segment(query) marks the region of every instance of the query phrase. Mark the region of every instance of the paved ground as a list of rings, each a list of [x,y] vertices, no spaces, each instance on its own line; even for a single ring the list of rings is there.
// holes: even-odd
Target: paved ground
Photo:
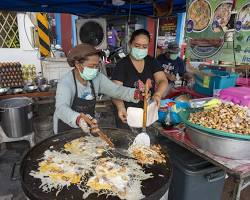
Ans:
[[[12,178],[11,179],[13,166],[15,162],[19,162],[21,159],[23,155],[28,148],[29,147],[29,143],[24,141],[24,142],[7,143],[6,148],[1,149],[0,160],[0,200],[24,200],[25,198],[22,191],[19,179],[20,178],[19,173],[19,165],[16,165],[15,170],[15,171]]]
[[[8,142],[6,150],[5,148],[0,150],[0,200],[24,200],[25,198],[20,185],[20,181],[18,180],[11,180],[11,173],[13,166],[14,163],[20,161],[21,158],[24,153],[28,148],[28,143],[26,142],[16,142],[14,143],[9,143]],[[223,195],[222,200],[229,200],[230,194],[231,190],[232,192],[233,184],[232,180],[229,176],[225,183]],[[250,198],[250,187],[247,187],[242,193],[241,200],[249,200]],[[14,177],[18,178],[19,176],[19,170],[18,165],[15,171],[14,176]]]

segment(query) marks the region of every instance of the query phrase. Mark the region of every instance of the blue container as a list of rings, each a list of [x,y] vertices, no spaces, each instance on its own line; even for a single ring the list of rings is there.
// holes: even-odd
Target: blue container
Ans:
[[[158,121],[160,122],[164,122],[167,114],[169,112],[168,108],[169,110],[169,103],[173,103],[174,101],[170,99],[165,99],[161,100],[160,104],[160,108],[158,112]]]
[[[208,74],[207,76],[205,75],[195,74],[195,79],[194,90],[199,93],[210,96],[214,95],[213,94],[213,90],[218,89],[223,89],[235,86],[236,85],[236,81],[238,77],[238,74],[234,73],[231,73],[224,71],[209,69],[204,69],[200,71]],[[209,74],[213,74],[212,76]]]

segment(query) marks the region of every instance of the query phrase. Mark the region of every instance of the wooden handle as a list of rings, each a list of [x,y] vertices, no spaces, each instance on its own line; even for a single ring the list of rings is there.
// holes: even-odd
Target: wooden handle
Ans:
[[[110,147],[114,148],[114,145],[108,136],[99,129],[100,130],[96,132],[100,138],[106,142]],[[88,125],[92,126],[94,125],[92,121],[93,120],[88,119],[90,118],[85,115],[86,114],[81,113],[81,117],[85,120]]]
[[[147,102],[147,98],[148,97],[144,96],[144,100],[143,115],[143,129],[147,128],[146,127],[147,121],[147,109],[148,103]]]
[[[147,98],[149,90],[149,88],[151,83],[152,82],[148,79],[145,84],[144,99],[143,114],[143,129],[146,129],[147,119],[147,109],[148,105]]]

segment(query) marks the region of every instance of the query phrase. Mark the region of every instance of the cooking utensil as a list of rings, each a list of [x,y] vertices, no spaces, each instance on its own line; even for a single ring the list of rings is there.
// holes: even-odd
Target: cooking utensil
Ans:
[[[52,191],[48,193],[42,191],[41,186],[41,181],[29,175],[31,170],[37,171],[38,167],[38,163],[40,162],[44,152],[49,149],[53,147],[53,151],[54,150],[60,151],[66,143],[83,136],[85,136],[88,134],[83,132],[78,129],[74,129],[51,137],[44,140],[29,150],[22,160],[20,168],[21,184],[26,196],[30,199],[35,200],[55,199],[59,200],[72,199],[82,199],[83,192],[79,190],[77,186],[70,186],[67,188],[63,188],[61,192],[56,196],[57,190]],[[144,171],[148,173],[152,173],[152,178],[142,181],[142,191],[145,196],[144,200],[151,200],[160,199],[166,192],[168,190],[172,175],[172,170],[171,163],[168,159],[167,151],[163,151],[167,159],[166,163],[150,165],[151,166],[144,165],[142,166]],[[133,134],[128,130],[112,128],[103,128],[104,131],[112,141],[116,147],[121,148],[125,148],[129,145],[128,143],[134,139]],[[99,194],[91,194],[85,200],[118,200],[117,196],[108,196]]]
[[[13,89],[13,94],[23,93],[21,92],[23,92],[23,89],[21,88],[17,88]]]
[[[106,142],[110,147],[114,148],[114,144],[112,142],[107,136],[105,133],[104,133],[99,129],[100,130],[96,132],[100,138]],[[85,114],[81,113],[81,116],[85,121],[88,125],[93,126],[94,124],[89,117],[88,118]]]
[[[143,113],[143,121],[142,132],[136,136],[135,141],[134,139],[133,145],[141,145],[150,146],[150,138],[148,134],[146,133],[147,117],[147,112],[148,102],[147,97],[148,99],[148,93],[150,85],[151,84],[150,79],[147,79],[145,86],[144,102]]]
[[[41,85],[47,84],[48,82],[46,78],[42,77],[42,75],[40,74],[34,79],[36,80],[34,80],[36,85],[40,86]]]
[[[9,90],[11,88],[7,87],[5,88],[0,88],[0,95],[2,95],[6,94]]]
[[[126,157],[132,158],[130,154],[127,153],[129,152],[125,149],[121,148],[115,148],[114,144],[113,143],[110,139],[111,138],[107,137],[107,134],[103,132],[99,129],[99,130],[100,131],[96,132],[100,138],[106,142],[111,148],[113,148],[114,151],[119,154]],[[81,115],[88,125],[92,126],[93,124],[93,123],[86,115],[82,113]]]
[[[193,143],[198,146],[202,149],[216,155],[228,158],[235,159],[240,159],[238,160],[244,159],[249,160],[250,158],[250,141],[248,140],[239,139],[235,138],[229,138],[221,136],[216,135],[212,135],[203,131],[194,128],[189,126],[187,126],[186,131],[185,131]]]
[[[25,87],[25,91],[29,92],[33,92],[39,88],[35,85],[29,85]]]
[[[38,87],[41,92],[45,92],[49,91],[50,87],[50,85],[48,84],[41,84],[43,85],[39,85]]]
[[[56,88],[59,80],[57,79],[53,79],[49,81],[49,85],[50,84],[52,88]]]
[[[7,136],[11,138],[16,137],[21,137],[25,135],[27,135],[32,132],[32,120],[33,116],[32,107],[32,99],[25,97],[16,97],[18,98],[13,98],[2,100],[0,102],[1,125],[6,135]]]

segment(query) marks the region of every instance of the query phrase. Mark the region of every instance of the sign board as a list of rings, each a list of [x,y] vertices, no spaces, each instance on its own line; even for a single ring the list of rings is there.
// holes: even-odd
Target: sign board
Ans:
[[[238,12],[235,25],[235,32],[234,39],[235,43],[236,61],[238,63],[250,63],[250,1],[248,0],[237,0],[236,5],[236,9]]]
[[[169,33],[173,35],[176,35],[177,21],[177,17],[175,16],[167,16],[169,17],[161,18],[159,20],[159,36],[165,36],[166,33]]]
[[[249,36],[250,30],[250,4],[248,0],[238,0],[235,6],[233,0],[189,0],[187,10],[186,33],[186,37],[188,46],[187,51],[187,56],[196,59],[209,59],[217,61],[222,61],[232,63],[237,62],[238,64],[243,63],[250,63],[250,40]]]

